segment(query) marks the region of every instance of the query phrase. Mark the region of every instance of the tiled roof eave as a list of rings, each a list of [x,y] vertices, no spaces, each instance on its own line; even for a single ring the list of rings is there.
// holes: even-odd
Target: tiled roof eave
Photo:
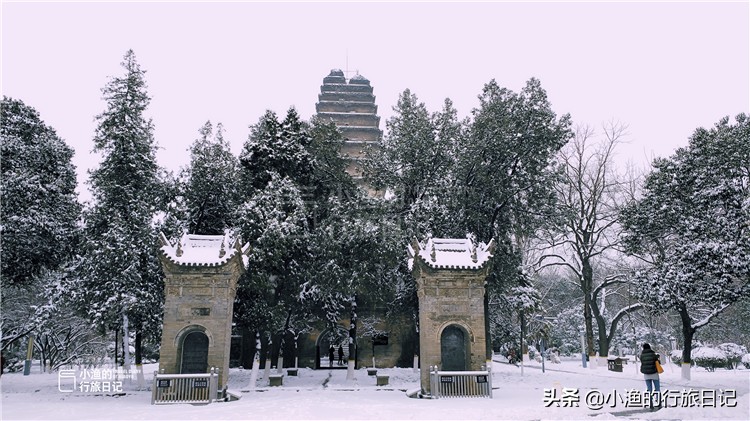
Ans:
[[[439,269],[462,270],[474,270],[476,271],[484,269],[489,261],[489,259],[485,260],[484,262],[469,266],[465,265],[446,265],[434,263],[425,259],[420,255],[418,254],[414,256],[424,263],[424,264],[433,269]]]
[[[188,262],[182,261],[178,258],[172,255],[164,250],[162,250],[162,255],[173,264],[177,266],[190,267],[215,267],[222,266],[228,263],[237,253],[235,252],[229,253],[223,257],[216,261],[208,262]]]

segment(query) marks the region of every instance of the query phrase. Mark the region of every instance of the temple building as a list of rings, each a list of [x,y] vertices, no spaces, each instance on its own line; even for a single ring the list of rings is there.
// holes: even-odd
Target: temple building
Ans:
[[[363,155],[363,150],[369,146],[377,146],[383,132],[379,128],[380,118],[377,114],[377,107],[373,90],[369,80],[358,74],[347,80],[342,70],[334,69],[324,78],[316,107],[317,116],[324,121],[333,121],[342,133],[345,142],[340,153],[348,160],[347,171],[359,185],[363,185],[361,166],[357,163]]]

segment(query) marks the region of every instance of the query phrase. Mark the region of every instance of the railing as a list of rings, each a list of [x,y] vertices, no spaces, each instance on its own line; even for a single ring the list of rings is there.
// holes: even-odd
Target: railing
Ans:
[[[449,397],[485,397],[492,398],[492,381],[491,372],[483,366],[481,371],[438,371],[437,365],[430,367],[430,383],[431,393],[434,398]]]
[[[210,403],[217,399],[218,385],[218,369],[211,368],[209,373],[189,374],[167,374],[154,372],[151,404],[194,403]]]

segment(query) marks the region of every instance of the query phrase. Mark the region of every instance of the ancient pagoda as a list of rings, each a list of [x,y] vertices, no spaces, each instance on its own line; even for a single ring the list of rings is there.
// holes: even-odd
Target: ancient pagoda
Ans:
[[[334,69],[324,78],[316,108],[317,116],[324,121],[330,121],[336,124],[343,136],[344,144],[340,154],[348,160],[347,171],[359,184],[363,185],[361,167],[358,162],[363,155],[363,149],[368,145],[377,145],[382,135],[379,125],[380,118],[377,114],[377,107],[373,90],[369,80],[358,74],[347,80],[342,70]]]

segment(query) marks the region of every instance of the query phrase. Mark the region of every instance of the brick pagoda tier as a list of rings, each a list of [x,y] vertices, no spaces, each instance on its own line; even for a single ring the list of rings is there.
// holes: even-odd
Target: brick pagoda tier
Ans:
[[[362,157],[362,150],[368,145],[377,145],[382,135],[379,125],[380,118],[377,114],[377,107],[373,90],[369,80],[358,74],[347,80],[341,70],[333,69],[328,76],[324,78],[316,108],[317,116],[324,121],[332,121],[341,130],[344,140],[341,153],[348,161],[347,172],[357,181],[359,185],[363,185],[361,168],[358,164],[358,160]]]

